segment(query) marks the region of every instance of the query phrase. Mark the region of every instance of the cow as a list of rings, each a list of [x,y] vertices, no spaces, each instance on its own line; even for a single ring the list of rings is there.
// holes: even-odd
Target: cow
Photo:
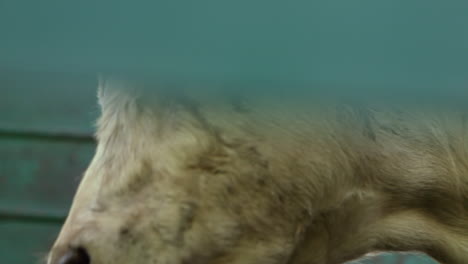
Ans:
[[[207,92],[185,89],[172,92],[168,89],[137,89],[139,83],[110,78],[100,81],[98,96],[102,112],[97,124],[96,138],[98,143],[95,154],[77,190],[70,212],[48,257],[48,264],[341,264],[372,252],[387,251],[413,251],[422,252],[445,264],[468,264],[468,127],[466,118],[462,110],[412,106],[375,106],[347,103],[331,99],[317,100],[304,96],[269,96]]]

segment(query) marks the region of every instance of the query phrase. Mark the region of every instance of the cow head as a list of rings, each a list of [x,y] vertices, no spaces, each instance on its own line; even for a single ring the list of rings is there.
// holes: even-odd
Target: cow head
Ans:
[[[233,126],[219,127],[214,123],[241,122],[239,109],[225,112],[226,116],[209,118],[197,104],[189,99],[167,94],[149,98],[127,87],[128,83],[110,80],[100,83],[99,100],[102,110],[96,136],[98,143],[95,155],[80,184],[67,219],[49,257],[49,264],[125,264],[129,263],[148,264],[219,263],[282,263],[289,257],[293,245],[300,235],[300,221],[307,211],[282,206],[287,198],[278,191],[281,186],[269,179],[269,166],[257,148],[254,137],[246,138],[239,137]]]

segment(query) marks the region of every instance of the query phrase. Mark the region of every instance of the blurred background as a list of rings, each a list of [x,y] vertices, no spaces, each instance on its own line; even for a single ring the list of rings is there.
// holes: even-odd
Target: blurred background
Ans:
[[[95,94],[97,73],[143,74],[159,81],[160,85],[202,87],[206,85],[224,87],[250,87],[267,91],[271,87],[332,90],[361,97],[370,93],[409,99],[417,103],[424,99],[449,105],[458,104],[465,108],[468,97],[468,1],[404,0],[382,1],[369,0],[269,1],[250,0],[226,1],[215,0],[186,1],[178,0],[140,1],[0,0],[0,263],[28,264],[37,262],[47,251],[56,236],[69,208],[75,189],[94,152],[93,125],[98,113]],[[398,264],[432,264],[433,260],[415,255],[385,254],[361,261],[361,263]]]

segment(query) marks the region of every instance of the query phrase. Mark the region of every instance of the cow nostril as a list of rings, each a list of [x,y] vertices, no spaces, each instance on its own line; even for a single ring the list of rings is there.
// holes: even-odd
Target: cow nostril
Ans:
[[[66,251],[63,256],[60,257],[57,263],[58,264],[90,264],[90,258],[87,252],[84,248],[80,247],[76,248],[71,248]]]

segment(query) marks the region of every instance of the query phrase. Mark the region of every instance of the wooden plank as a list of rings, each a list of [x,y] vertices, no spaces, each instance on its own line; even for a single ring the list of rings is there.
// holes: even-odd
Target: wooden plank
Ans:
[[[420,254],[404,253],[382,253],[382,254],[364,258],[346,263],[349,264],[439,264],[430,258],[425,255]]]
[[[0,70],[0,89],[2,90],[0,98],[0,131],[27,133],[48,133],[61,135],[66,134],[78,136],[91,135],[94,129],[92,125],[98,113],[96,98],[97,77],[91,74],[74,74]]]
[[[39,224],[23,222],[0,221],[0,263],[25,264],[46,263],[40,260],[43,259],[54,241],[60,229],[60,224],[51,225],[49,224]]]
[[[94,144],[90,143],[46,140],[29,140],[18,138],[0,138],[0,215],[9,216],[14,218],[35,217],[39,218],[48,216],[56,219],[65,216],[69,207],[77,185],[94,152]]]

